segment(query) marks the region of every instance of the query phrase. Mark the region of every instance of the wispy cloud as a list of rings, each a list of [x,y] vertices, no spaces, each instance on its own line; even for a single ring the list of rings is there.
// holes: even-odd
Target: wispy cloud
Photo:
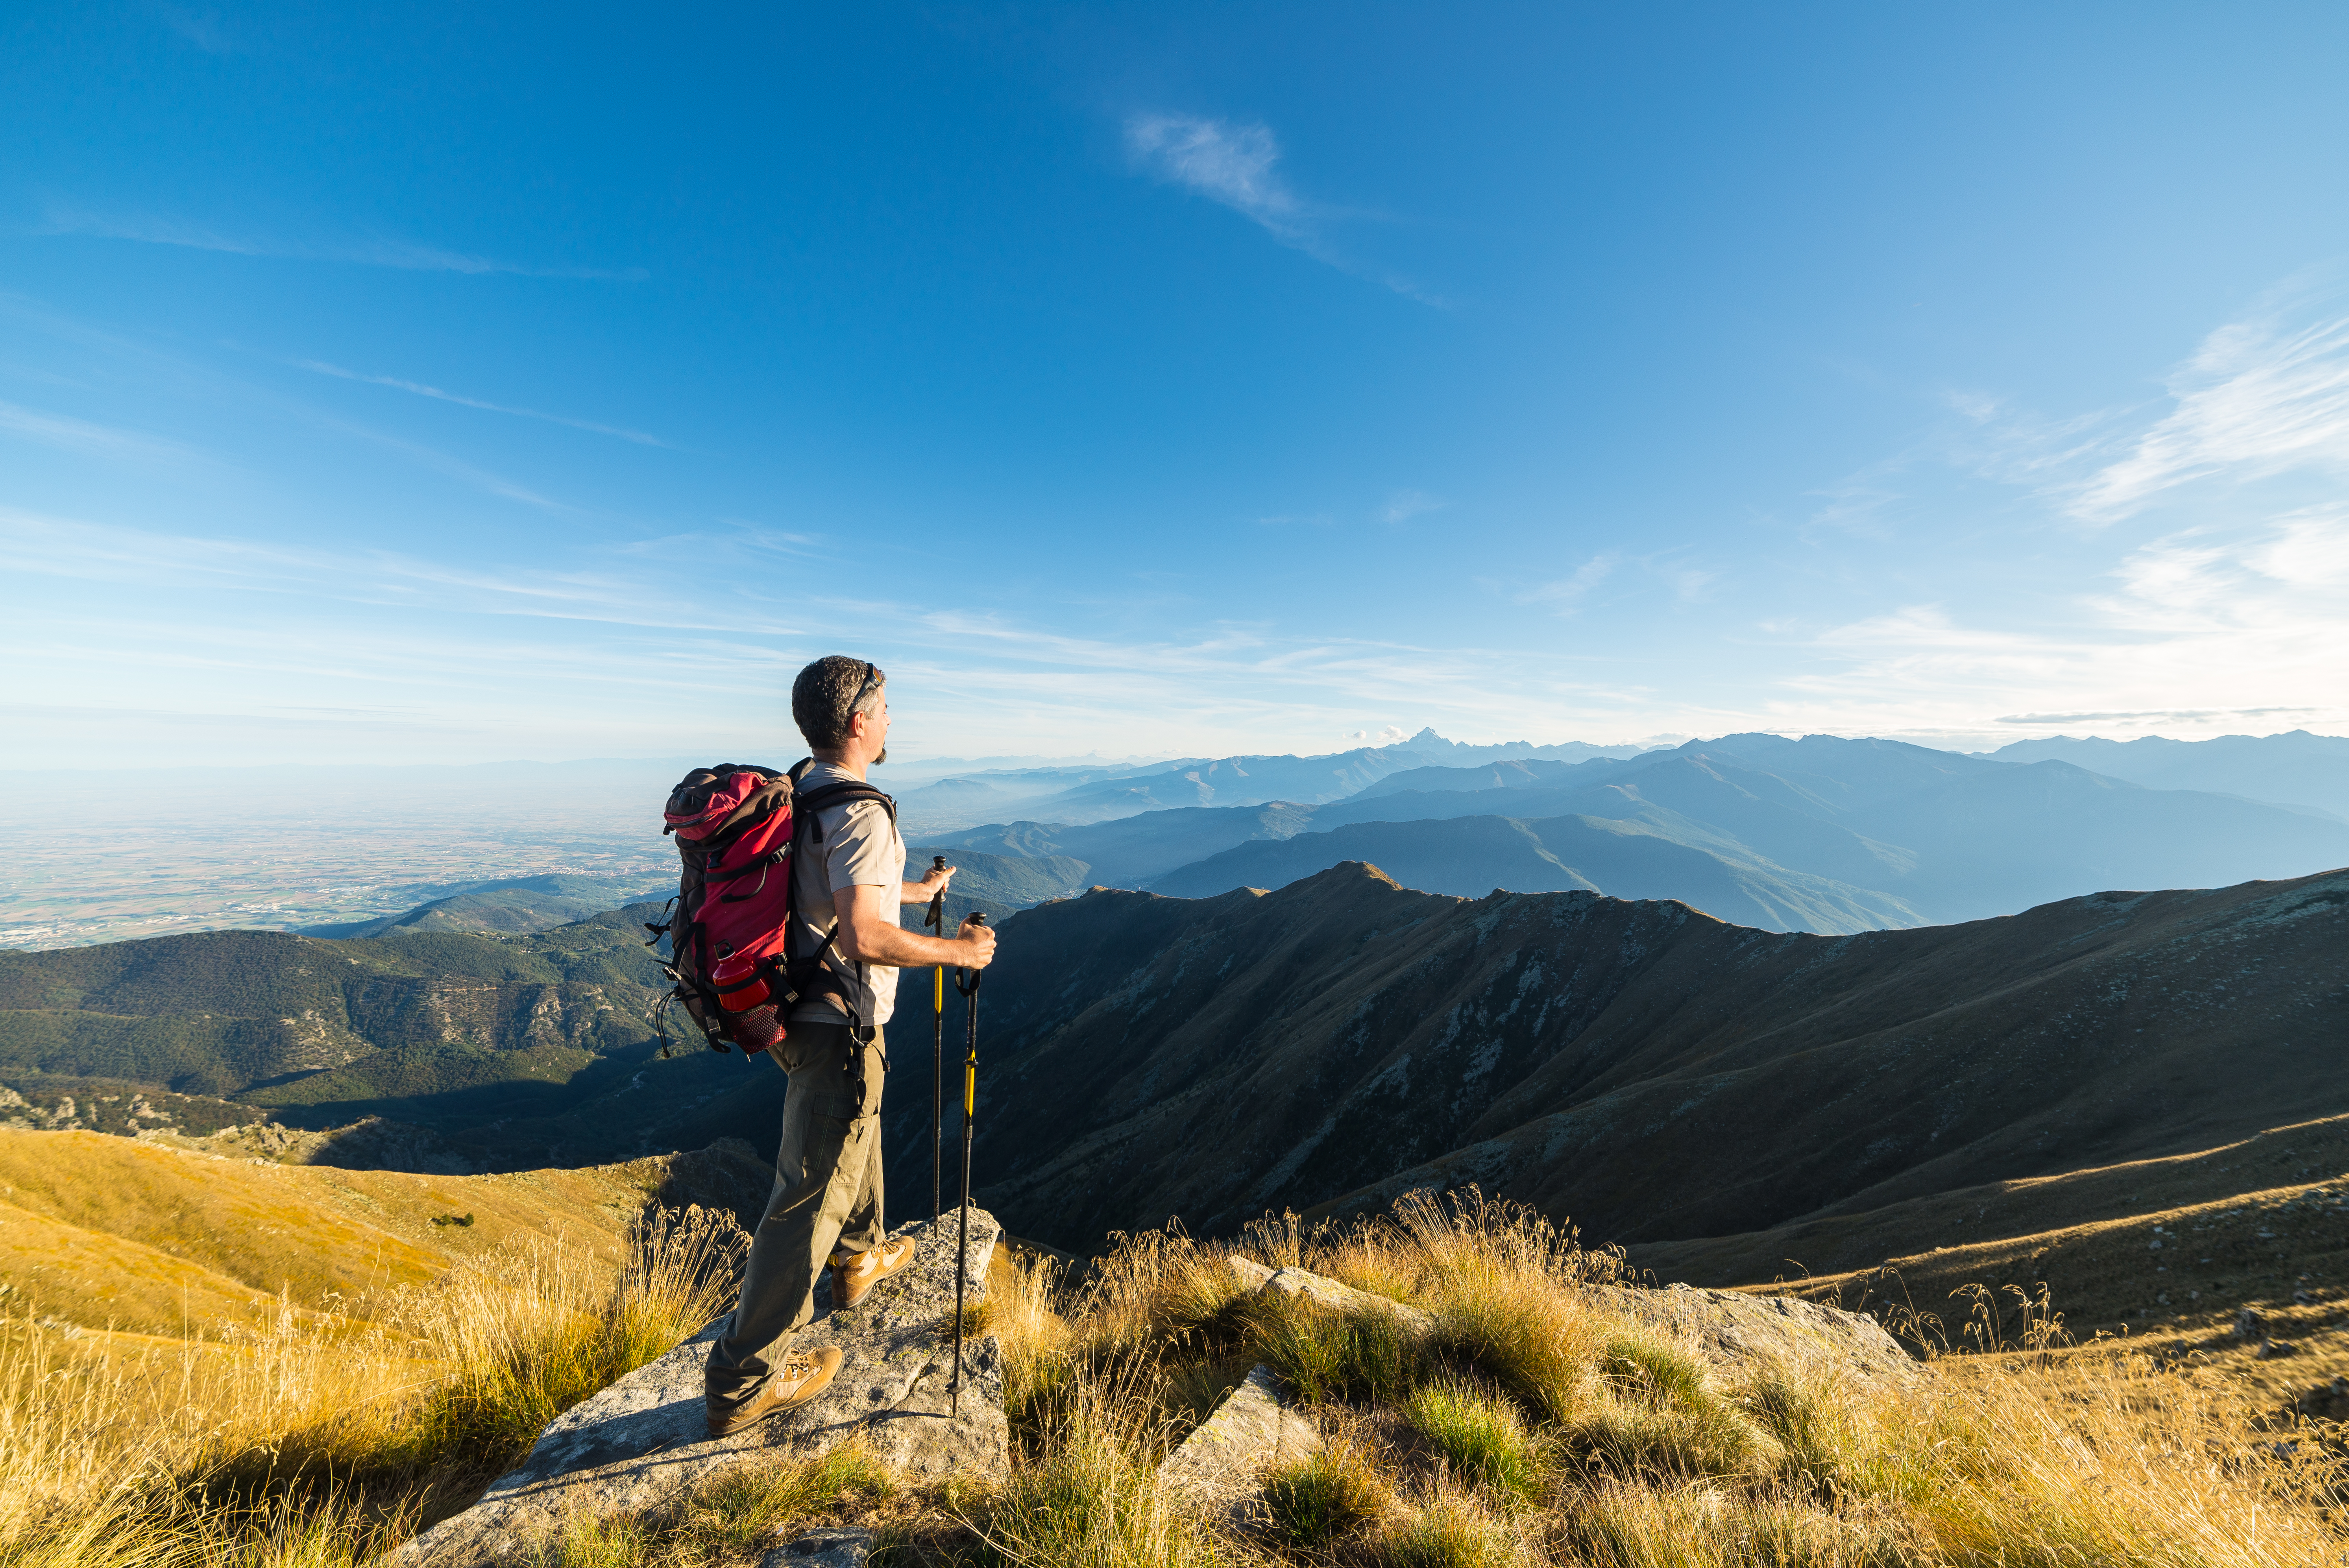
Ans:
[[[2036,713],[2002,716],[1992,721],[2000,724],[2041,726],[2090,722],[2129,721],[2191,721],[2232,717],[2268,717],[2314,714],[2323,710],[2312,707],[2282,707],[2246,708],[2142,710],[2064,713]]]
[[[1614,571],[1620,559],[1619,552],[1609,552],[1594,556],[1568,575],[1520,590],[1516,596],[1518,603],[1547,605],[1562,616],[1578,613],[1588,595]]]
[[[1992,624],[1937,603],[1915,603],[1808,634],[1809,644],[1838,664],[1787,680],[1787,689],[1857,714],[1895,707],[1958,729],[1996,725],[2086,723],[2197,726],[2256,716],[2349,720],[2340,674],[2349,663],[2349,508],[2313,508],[2244,528],[2183,530],[2127,550],[2107,573],[2110,589],[2056,600],[2013,624]]]
[[[1300,199],[1278,171],[1280,150],[1269,126],[1189,115],[1152,113],[1133,115],[1124,123],[1125,144],[1137,164],[1156,177],[1200,194],[1251,219],[1282,243],[1347,273],[1370,279],[1398,294],[1443,309],[1448,303],[1405,276],[1363,263],[1330,245],[1325,231],[1340,215],[1335,210]]]
[[[0,430],[65,450],[112,459],[186,459],[199,455],[191,449],[179,443],[0,401]]]
[[[439,387],[396,377],[362,373],[319,361],[292,360],[296,367],[317,374],[391,388],[471,408],[540,420],[617,438],[639,444],[665,448],[671,444],[657,437],[644,432],[520,407],[503,405],[453,393]]]
[[[2288,300],[2263,315],[2217,329],[2168,380],[2175,408],[2136,441],[2127,455],[2101,469],[2075,492],[2067,510],[2084,521],[2108,522],[2128,516],[2162,493],[2219,474],[2240,483],[2304,466],[2349,469],[2349,316],[2328,313],[2309,320],[2306,301]]]
[[[517,482],[440,450],[367,427],[336,419],[323,418],[318,421],[325,428],[370,441],[404,456],[419,466],[491,494],[551,511],[574,513],[581,510],[545,496]]]
[[[1671,567],[1664,569],[1664,574],[1673,585],[1675,596],[1681,603],[1699,603],[1706,599],[1711,586],[1723,575],[1716,571],[1688,567]]]
[[[1311,237],[1297,200],[1275,170],[1280,153],[1270,128],[1261,124],[1244,125],[1184,115],[1138,115],[1126,121],[1128,146],[1154,172],[1244,213],[1286,242],[1299,244]]]
[[[1397,525],[1417,516],[1443,510],[1451,504],[1448,500],[1414,490],[1402,490],[1392,493],[1380,511],[1381,521]]]
[[[167,3],[159,5],[157,10],[165,26],[207,54],[226,55],[243,52],[222,26],[217,12],[200,13]]]
[[[340,263],[417,271],[605,281],[641,281],[648,275],[644,268],[609,269],[533,265],[457,252],[400,239],[371,236],[300,240],[264,233],[236,232],[148,214],[111,213],[52,207],[47,214],[44,233],[112,239],[258,257]]]

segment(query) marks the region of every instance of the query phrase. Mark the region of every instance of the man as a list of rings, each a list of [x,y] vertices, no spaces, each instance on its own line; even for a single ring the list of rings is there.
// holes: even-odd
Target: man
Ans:
[[[814,797],[813,825],[797,839],[791,954],[802,958],[832,944],[825,965],[838,990],[801,994],[781,1042],[766,1053],[789,1076],[774,1189],[755,1232],[738,1304],[707,1361],[705,1385],[709,1435],[725,1436],[817,1397],[839,1371],[842,1352],[785,1353],[790,1336],[813,1317],[813,1284],[828,1259],[834,1269],[833,1304],[849,1305],[911,1259],[912,1241],[888,1244],[884,1216],[879,1113],[886,1059],[882,1030],[891,1015],[899,967],[940,965],[982,969],[991,962],[997,936],[986,925],[966,923],[953,940],[907,932],[897,922],[901,899],[926,901],[944,889],[954,870],[935,871],[910,889],[901,885],[906,849],[886,799],[865,796],[827,805],[819,790],[865,784],[868,768],[885,759],[889,718],[884,675],[867,661],[834,655],[805,666],[792,687],[792,715],[815,759],[794,786],[797,799]]]

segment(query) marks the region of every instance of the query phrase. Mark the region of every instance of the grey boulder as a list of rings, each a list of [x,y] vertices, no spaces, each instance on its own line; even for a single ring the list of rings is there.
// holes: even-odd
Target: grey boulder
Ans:
[[[949,1415],[953,1345],[956,1216],[895,1229],[917,1243],[915,1261],[881,1283],[854,1309],[832,1306],[828,1274],[816,1289],[816,1317],[792,1342],[796,1350],[838,1346],[845,1358],[835,1382],[813,1401],[725,1439],[707,1435],[703,1366],[724,1319],[555,1418],[518,1468],[494,1480],[478,1502],[398,1549],[388,1561],[397,1568],[474,1568],[525,1561],[569,1519],[650,1510],[680,1498],[708,1478],[755,1462],[816,1454],[860,1437],[884,1464],[916,1477],[940,1477],[950,1471],[998,1478],[1009,1470],[1009,1446],[1000,1346],[991,1335],[967,1343],[959,1399]],[[973,1208],[966,1253],[969,1302],[983,1301],[999,1226],[991,1215]]]

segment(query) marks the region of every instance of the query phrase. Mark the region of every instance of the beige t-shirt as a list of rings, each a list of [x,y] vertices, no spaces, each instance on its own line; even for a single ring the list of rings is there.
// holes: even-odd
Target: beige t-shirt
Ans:
[[[793,954],[803,956],[817,952],[836,923],[835,890],[871,884],[884,889],[884,917],[895,924],[907,848],[887,810],[876,800],[862,799],[825,807],[815,814],[820,841],[812,834],[802,841],[805,856],[795,868]],[[898,973],[895,967],[857,965],[839,958],[836,946],[828,962],[843,981],[858,1010],[857,1021],[880,1026],[892,1016]],[[792,1009],[792,1023],[837,1023],[845,1021],[834,997],[828,994],[802,999]],[[853,774],[836,765],[816,762],[805,772],[796,789],[802,794],[833,784],[857,781]]]

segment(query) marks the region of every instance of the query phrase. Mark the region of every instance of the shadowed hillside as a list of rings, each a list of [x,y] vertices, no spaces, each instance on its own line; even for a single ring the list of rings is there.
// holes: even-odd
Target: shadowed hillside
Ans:
[[[382,1117],[412,1129],[407,1139],[346,1133],[305,1145],[304,1157],[324,1163],[446,1170],[513,1170],[595,1163],[701,1146],[720,1136],[751,1136],[771,1148],[784,1080],[771,1067],[685,1042],[677,1060],[660,1060],[648,1017],[667,984],[645,944],[644,920],[659,918],[657,905],[636,905],[530,937],[416,931],[374,940],[324,940],[278,933],[209,933],[39,953],[0,953],[0,1080],[25,1106],[0,1105],[0,1122],[202,1131],[263,1112],[291,1127],[327,1130]]]
[[[978,1161],[987,1200],[1016,1232],[1065,1243],[1179,1215],[1200,1233],[1235,1226],[1270,1207],[1374,1208],[1413,1186],[1478,1183],[1574,1219],[1597,1238],[1639,1242],[1759,1232],[1838,1204],[1869,1208],[1966,1187],[2209,1148],[2343,1102],[2349,1066],[2349,872],[2207,892],[2099,894],[1961,926],[1826,937],[1733,927],[1671,903],[1631,903],[1572,892],[1460,900],[1407,892],[1370,867],[1350,864],[1271,894],[1183,901],[1102,892],[1016,916],[984,997],[988,1060]],[[922,1109],[898,1103],[892,1147],[911,1155]]]

